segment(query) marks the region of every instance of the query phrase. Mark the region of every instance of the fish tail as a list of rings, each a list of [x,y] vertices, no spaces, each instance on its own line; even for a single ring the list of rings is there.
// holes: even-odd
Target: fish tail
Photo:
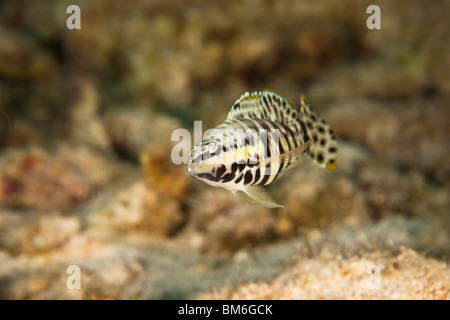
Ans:
[[[338,150],[337,141],[332,129],[330,127],[325,120],[321,119],[311,108],[305,96],[301,94],[300,103],[300,108],[299,119],[306,130],[308,136],[312,143],[311,147],[307,151],[310,158],[317,164],[323,168],[326,168],[332,170],[337,168],[337,154]]]

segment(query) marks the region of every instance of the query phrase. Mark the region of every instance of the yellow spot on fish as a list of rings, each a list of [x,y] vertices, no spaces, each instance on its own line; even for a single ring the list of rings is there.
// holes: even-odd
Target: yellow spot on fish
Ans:
[[[301,102],[305,103],[303,104],[308,104],[308,102],[305,95],[303,93],[301,96]]]
[[[330,170],[334,170],[337,169],[337,161],[335,159],[331,159],[331,160],[327,162],[326,167],[326,168]]]

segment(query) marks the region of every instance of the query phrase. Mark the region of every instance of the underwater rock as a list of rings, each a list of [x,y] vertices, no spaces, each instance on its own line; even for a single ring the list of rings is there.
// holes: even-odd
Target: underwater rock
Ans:
[[[156,188],[159,192],[163,192],[174,198],[181,199],[185,197],[186,190],[190,181],[189,177],[184,174],[184,165],[175,165],[172,160],[172,150],[177,142],[171,142],[173,130],[183,127],[177,119],[161,114],[156,113],[137,108],[134,110],[117,110],[107,113],[104,118],[105,127],[114,148],[118,155],[124,158],[139,161],[142,169],[145,182],[150,188]],[[186,143],[190,145],[191,141],[184,141]]]
[[[172,160],[172,150],[177,142],[171,142],[173,130],[183,127],[177,119],[164,115],[152,112],[148,112],[143,109],[137,109],[133,110],[118,110],[112,111],[106,114],[104,120],[106,130],[111,140],[113,146],[118,155],[124,158],[139,161],[143,172],[143,175],[146,185],[177,199],[181,199],[185,197],[187,188],[190,181],[189,177],[184,174],[184,165],[175,165]],[[191,141],[182,141],[190,145]]]
[[[409,62],[419,68],[423,68],[419,72],[407,70],[402,67],[381,61],[359,62],[351,65],[339,66],[320,76],[317,81],[311,89],[311,96],[310,101],[317,101],[318,104],[328,104],[333,103],[337,100],[341,100],[362,99],[367,98],[379,101],[384,100],[393,101],[401,99],[405,99],[420,98],[427,93],[430,87],[428,80],[424,77],[426,65],[422,60]]]
[[[30,13],[32,9],[41,12],[44,8],[37,8],[35,3],[29,5],[23,14],[28,19],[19,27],[30,29],[30,24],[36,24],[37,33],[41,39],[51,43],[58,43],[72,68],[100,77],[108,75],[104,81],[111,91],[111,103],[117,97],[136,98],[142,101],[163,101],[165,107],[181,109],[196,103],[206,90],[217,90],[220,96],[228,90],[219,90],[215,88],[233,88],[238,83],[260,85],[296,82],[300,79],[312,79],[332,66],[352,57],[352,51],[357,50],[358,43],[346,25],[321,13],[320,8],[325,2],[318,4],[302,3],[288,6],[270,2],[258,2],[257,11],[253,6],[251,17],[238,1],[230,1],[223,5],[209,2],[168,4],[164,2],[139,0],[132,3],[118,3],[114,5],[105,5],[101,3],[83,3],[82,29],[78,32],[58,31],[56,26],[64,22],[56,13],[63,6],[56,3],[49,4],[46,14],[55,27]],[[5,8],[5,15],[10,15],[14,8]]]
[[[437,183],[442,183],[448,180],[450,173],[450,164],[448,158],[450,147],[450,130],[446,121],[450,116],[450,110],[447,106],[445,96],[418,100],[408,104],[398,103],[392,103],[387,106],[365,100],[357,100],[340,102],[327,112],[326,118],[339,138],[357,142],[367,147],[374,154],[373,158],[392,166],[406,170],[417,170],[422,172]]]
[[[178,120],[168,116],[150,111],[150,107],[137,107],[133,108],[123,109],[117,108],[112,110],[105,115],[103,120],[105,129],[118,155],[138,161],[141,153],[147,150],[157,150],[162,148],[167,155],[167,161],[171,162],[170,157],[172,146],[170,143],[172,133],[175,129],[183,127]]]
[[[166,194],[184,203],[189,194],[188,189],[192,182],[191,178],[184,173],[184,164],[175,165],[170,158],[170,151],[167,144],[163,146],[153,145],[140,154],[140,162],[143,173],[145,183],[148,187],[157,189],[158,191]]]
[[[220,3],[202,0],[175,3],[159,0],[137,0],[129,2],[83,1],[82,6],[82,30],[65,29],[67,3],[56,0],[0,1],[0,144],[0,198],[0,299],[189,299],[206,289],[201,298],[449,299],[449,274],[447,265],[407,249],[399,249],[401,244],[445,261],[449,255],[450,134],[448,101],[450,89],[448,25],[449,0],[437,0],[433,7],[420,0],[382,2],[382,30],[366,29],[368,1],[260,1],[250,4],[235,0]],[[183,173],[183,166],[171,163],[171,132],[198,118],[207,129],[222,121],[236,98],[244,92],[268,87],[284,93],[298,105],[298,94],[305,93],[314,108],[329,122],[339,140],[338,170],[331,172],[307,163],[292,170],[268,189],[284,207],[276,210],[245,205],[226,190],[201,185]],[[66,286],[68,264],[81,265],[83,290],[69,290]],[[367,289],[367,268],[373,264],[381,267],[381,290]],[[137,181],[139,164],[143,177]]]
[[[74,146],[70,144],[63,144],[59,146],[56,156],[57,161],[59,161],[70,166],[86,181],[93,192],[109,187],[112,182],[120,181],[122,177],[130,172],[127,168],[122,167],[111,154],[103,152],[89,146]]]
[[[388,167],[373,163],[362,166],[358,172],[358,178],[359,184],[363,190],[367,203],[371,209],[372,219],[379,220],[383,217],[393,214],[400,214],[410,216],[420,216],[425,217],[430,215],[430,213],[438,214],[444,211],[448,201],[443,201],[444,191],[437,188],[427,183],[423,177],[417,173],[402,173]]]
[[[431,75],[430,76],[433,82],[433,86],[446,93],[446,94],[450,93],[450,73],[446,70],[450,70],[450,58],[448,54],[446,54],[450,49],[450,42],[446,39],[450,39],[450,32],[448,27],[443,27],[442,32],[437,33],[438,39],[434,38],[432,44],[430,43],[431,56],[434,58],[431,59],[430,71]]]
[[[115,167],[98,153],[86,148],[61,147],[56,153],[50,153],[38,148],[34,148],[27,150],[6,152],[0,159],[0,204],[12,207],[26,208],[40,210],[59,210],[63,211],[73,209],[88,199],[96,189],[104,185],[116,175]]]
[[[298,228],[315,228],[324,229],[348,226],[359,226],[368,221],[369,213],[365,200],[365,196],[354,182],[343,175],[320,168],[312,162],[308,162],[303,164],[289,172],[285,177],[281,178],[280,185],[274,188],[274,193],[280,201],[285,207],[278,211],[277,231],[284,236],[292,236],[298,234]]]
[[[13,152],[5,154],[0,161],[0,204],[9,206],[39,209],[43,210],[48,209],[58,209],[65,210],[73,208],[87,199],[90,193],[90,187],[84,176],[79,175],[75,168],[64,163],[60,162],[44,151],[39,149],[36,149],[24,152]]]
[[[73,77],[66,88],[69,98],[69,108],[70,112],[69,119],[69,135],[71,140],[78,144],[95,147],[101,149],[108,150],[110,146],[110,142],[98,112],[100,103],[101,103],[97,87],[92,79],[80,77]]]
[[[449,299],[450,271],[444,262],[424,257],[413,250],[403,247],[398,255],[392,256],[382,252],[377,252],[358,257],[331,259],[302,259],[293,267],[283,272],[273,280],[269,282],[254,281],[234,287],[229,286],[199,295],[198,299],[217,299],[268,300],[329,299],[416,299],[444,300]],[[380,279],[379,283],[373,278],[369,278],[373,271],[368,274],[369,267],[377,269]]]
[[[445,67],[448,63],[448,58],[445,54],[449,36],[445,12],[450,8],[448,1],[442,0],[437,2],[441,10],[429,7],[419,0],[404,2],[391,2],[380,5],[382,14],[380,31],[369,30],[366,26],[366,20],[368,16],[365,12],[369,5],[374,4],[367,0],[361,1],[346,0],[338,4],[326,0],[317,15],[325,15],[326,19],[348,26],[359,44],[354,53],[354,63],[346,65],[322,74],[326,79],[330,76],[335,79],[332,83],[331,87],[321,86],[324,95],[354,97],[353,94],[368,94],[372,97],[387,99],[401,99],[425,95],[432,91],[448,91],[449,81]]]
[[[126,233],[138,230],[153,235],[160,237],[168,237],[174,235],[184,223],[186,218],[181,210],[179,202],[168,195],[155,189],[149,188],[142,182],[136,182],[125,189],[117,193],[105,208],[93,212],[88,218],[88,223],[90,227],[98,228],[122,232]]]
[[[0,27],[0,37],[2,40],[0,43],[0,74],[8,78],[18,80],[34,80],[46,75],[55,67],[51,55],[45,50],[39,46],[33,38],[6,26],[2,24]]]
[[[275,235],[275,224],[274,211],[262,206],[252,206],[244,203],[235,198],[231,193],[221,189],[207,186],[203,187],[189,200],[188,204],[190,208],[189,213],[189,219],[186,228],[193,246],[203,252],[236,252],[240,250],[249,249],[274,239]]]
[[[6,250],[13,255],[24,254],[48,253],[62,246],[76,234],[81,230],[81,223],[77,217],[64,217],[57,213],[43,214],[30,216],[26,214],[21,214],[4,211],[0,211],[0,248]]]
[[[126,245],[115,243],[110,239],[106,244],[104,236],[94,233],[72,235],[69,241],[48,251],[38,251],[36,255],[22,254],[13,257],[0,251],[0,298],[5,299],[100,299],[137,298],[142,290],[142,281],[145,274],[141,259],[149,259],[149,250],[151,246],[147,243],[146,250],[139,250],[137,256],[136,247],[140,245],[136,243]],[[66,284],[72,274],[68,272],[68,267],[74,265],[80,267],[80,288],[75,290],[70,289]],[[48,226],[56,226],[49,223]],[[120,240],[127,241],[122,238]]]
[[[16,148],[18,149],[23,148],[30,147],[34,145],[41,145],[45,143],[45,136],[43,132],[36,126],[32,124],[28,121],[20,119],[16,119],[12,127],[9,127],[7,123],[3,128],[4,130],[4,136],[5,146],[12,149]],[[4,120],[8,121],[7,119]]]

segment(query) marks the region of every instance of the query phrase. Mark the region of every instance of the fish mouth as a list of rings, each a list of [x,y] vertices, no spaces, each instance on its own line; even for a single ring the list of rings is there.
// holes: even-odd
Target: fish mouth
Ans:
[[[185,174],[197,180],[201,181],[201,180],[198,176],[199,173],[202,173],[197,170],[200,169],[200,164],[190,163],[186,165],[185,170]]]
[[[185,167],[185,174],[191,176],[194,174],[193,164],[191,162],[189,165],[188,163]]]
[[[188,163],[185,168],[185,174],[195,177],[195,176],[198,172],[201,166],[200,164],[192,163]]]
[[[199,174],[208,173],[210,173],[211,170],[214,165],[210,165],[203,163],[204,164],[196,163],[188,163],[185,168],[185,173],[190,176],[195,177]]]

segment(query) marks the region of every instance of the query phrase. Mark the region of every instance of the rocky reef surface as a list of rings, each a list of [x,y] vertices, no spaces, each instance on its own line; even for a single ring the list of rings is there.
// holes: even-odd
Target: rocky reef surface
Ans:
[[[81,11],[81,30],[66,29],[68,1],[2,1],[0,11],[0,299],[450,299],[450,161],[450,74],[448,0],[430,7],[421,1],[380,2],[382,22],[380,31],[366,28],[366,9],[374,1],[218,1],[192,0],[176,4],[160,0],[108,1],[77,1]],[[271,87],[296,102],[300,94],[305,93],[313,108],[330,123],[339,140],[338,170],[328,172],[307,161],[270,185],[269,190],[285,208],[275,209],[245,205],[226,190],[210,187],[185,175],[183,166],[172,163],[172,132],[178,128],[193,129],[193,120],[202,120],[204,130],[222,122],[233,103],[243,92]],[[68,288],[69,266],[80,267],[80,289]],[[379,270],[379,287],[370,286],[371,268]]]

